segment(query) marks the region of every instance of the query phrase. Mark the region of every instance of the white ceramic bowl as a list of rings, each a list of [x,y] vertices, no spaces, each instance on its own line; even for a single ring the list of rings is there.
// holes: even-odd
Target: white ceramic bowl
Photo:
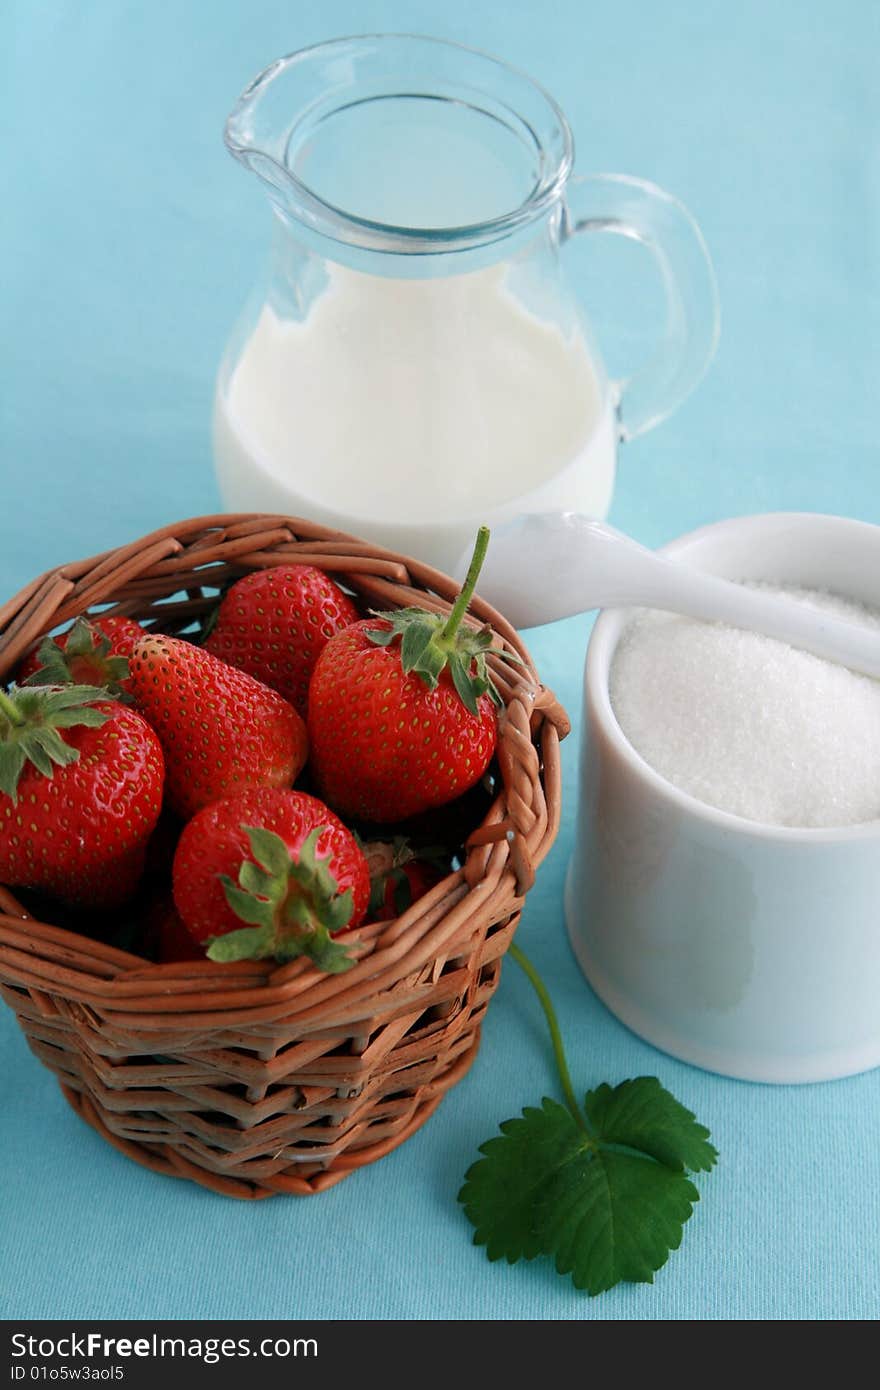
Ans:
[[[673,1056],[725,1075],[764,1082],[801,1083],[842,1077],[880,1065],[880,822],[832,829],[793,829],[759,824],[710,807],[665,781],[627,742],[611,709],[608,680],[614,650],[628,616],[625,610],[608,610],[596,621],[586,658],[578,831],[566,888],[566,913],[571,943],[588,981],[610,1010],[639,1035]],[[731,579],[760,579],[826,589],[880,608],[880,527],[833,516],[778,513],[731,519],[678,538],[663,550],[707,571]]]

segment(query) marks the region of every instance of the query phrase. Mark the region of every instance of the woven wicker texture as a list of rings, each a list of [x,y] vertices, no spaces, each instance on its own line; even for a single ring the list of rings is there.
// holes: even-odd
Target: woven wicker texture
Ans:
[[[501,791],[468,842],[465,862],[393,922],[374,923],[339,936],[359,959],[348,973],[328,977],[303,958],[281,967],[269,962],[157,964],[30,916],[11,891],[0,887],[0,991],[18,1017],[33,1052],[59,1077],[65,1096],[80,1114],[122,1152],[158,1171],[191,1179],[220,1193],[246,1198],[318,1192],[393,1149],[425,1121],[476,1055],[482,1019],[534,873],[556,836],[560,810],[559,740],[569,730],[566,714],[540,682],[517,635],[501,616],[477,598],[469,613],[495,628],[497,643],[522,657],[522,668],[492,657],[493,672],[504,699],[497,754]],[[82,613],[98,609],[136,616],[146,627],[180,633],[214,605],[219,587],[248,571],[282,563],[311,563],[326,570],[371,608],[417,604],[447,612],[457,590],[453,581],[426,566],[295,517],[225,515],[190,519],[121,548],[44,573],[0,609],[0,677],[7,680],[34,639]]]

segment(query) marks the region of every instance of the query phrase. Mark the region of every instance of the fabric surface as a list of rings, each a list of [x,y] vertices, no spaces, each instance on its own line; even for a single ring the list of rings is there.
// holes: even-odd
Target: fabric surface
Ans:
[[[213,376],[229,330],[266,251],[268,222],[261,193],[222,149],[221,124],[238,91],[271,58],[325,37],[375,29],[433,33],[485,48],[530,72],[555,94],[575,129],[579,169],[637,172],[675,191],[699,218],[716,264],[724,313],[722,344],[710,376],[672,420],[624,450],[611,520],[650,546],[722,516],[782,508],[836,512],[879,522],[880,324],[880,92],[876,80],[880,9],[870,0],[751,0],[533,4],[512,0],[324,0],[320,6],[265,0],[139,4],[139,0],[7,0],[0,14],[4,210],[0,226],[0,592],[6,596],[49,565],[107,549],[175,518],[218,510],[208,435]],[[591,1302],[543,1262],[489,1266],[455,1200],[463,1173],[499,1122],[558,1089],[543,1021],[526,981],[510,962],[490,1008],[477,1063],[425,1128],[391,1156],[317,1198],[240,1204],[147,1172],[116,1153],[69,1111],[51,1075],[30,1056],[9,1009],[0,1009],[0,1317],[157,1318],[832,1319],[876,1317],[880,1268],[880,1073],[813,1087],[777,1088],[731,1082],[672,1061],[632,1036],[592,996],[563,934],[562,881],[572,842],[583,652],[590,622],[582,617],[527,634],[540,671],[575,717],[565,749],[565,817],[560,837],[529,899],[519,938],[546,978],[558,1007],[576,1088],[654,1073],[709,1125],[722,1155],[679,1250],[650,1286],[622,1287]],[[572,250],[573,274],[590,301],[613,371],[643,348],[653,284],[636,248],[598,245]]]

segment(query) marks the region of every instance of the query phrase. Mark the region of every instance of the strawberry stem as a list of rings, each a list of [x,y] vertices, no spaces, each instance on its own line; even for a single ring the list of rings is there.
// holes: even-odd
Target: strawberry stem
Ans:
[[[445,646],[452,646],[456,633],[465,614],[476,587],[477,580],[487,552],[490,535],[488,527],[482,525],[478,531],[471,561],[463,585],[446,622],[439,635],[439,642]]]
[[[376,613],[385,625],[381,628],[367,629],[365,634],[372,643],[386,647],[399,641],[400,661],[404,675],[414,672],[430,690],[436,689],[441,674],[448,669],[450,679],[462,703],[474,718],[480,718],[478,700],[485,694],[499,709],[503,703],[487,665],[487,653],[493,651],[491,626],[487,623],[479,629],[461,625],[474,591],[487,550],[490,532],[485,525],[478,530],[473,554],[464,583],[446,620],[440,615],[416,606]],[[507,657],[508,653],[502,651],[497,654]]]
[[[508,953],[527,976],[537,995],[549,1027],[557,1070],[568,1108],[578,1126],[589,1134],[584,1115],[577,1101],[571,1079],[557,1016],[548,991],[541,977],[529,958],[514,942],[508,948]]]
[[[0,711],[13,726],[21,726],[26,722],[25,717],[16,705],[2,689],[0,689]]]

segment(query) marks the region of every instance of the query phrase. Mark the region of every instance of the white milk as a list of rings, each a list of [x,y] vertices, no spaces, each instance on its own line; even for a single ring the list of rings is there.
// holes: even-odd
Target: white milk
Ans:
[[[505,288],[503,267],[434,280],[387,279],[333,266],[329,287],[315,300],[303,322],[283,321],[266,305],[228,381],[218,389],[214,426],[215,463],[225,506],[234,511],[263,510],[302,515],[389,546],[449,571],[470,547],[479,522],[493,523],[522,510],[575,510],[604,517],[612,494],[616,439],[613,412],[579,332],[568,335],[529,313]]]

